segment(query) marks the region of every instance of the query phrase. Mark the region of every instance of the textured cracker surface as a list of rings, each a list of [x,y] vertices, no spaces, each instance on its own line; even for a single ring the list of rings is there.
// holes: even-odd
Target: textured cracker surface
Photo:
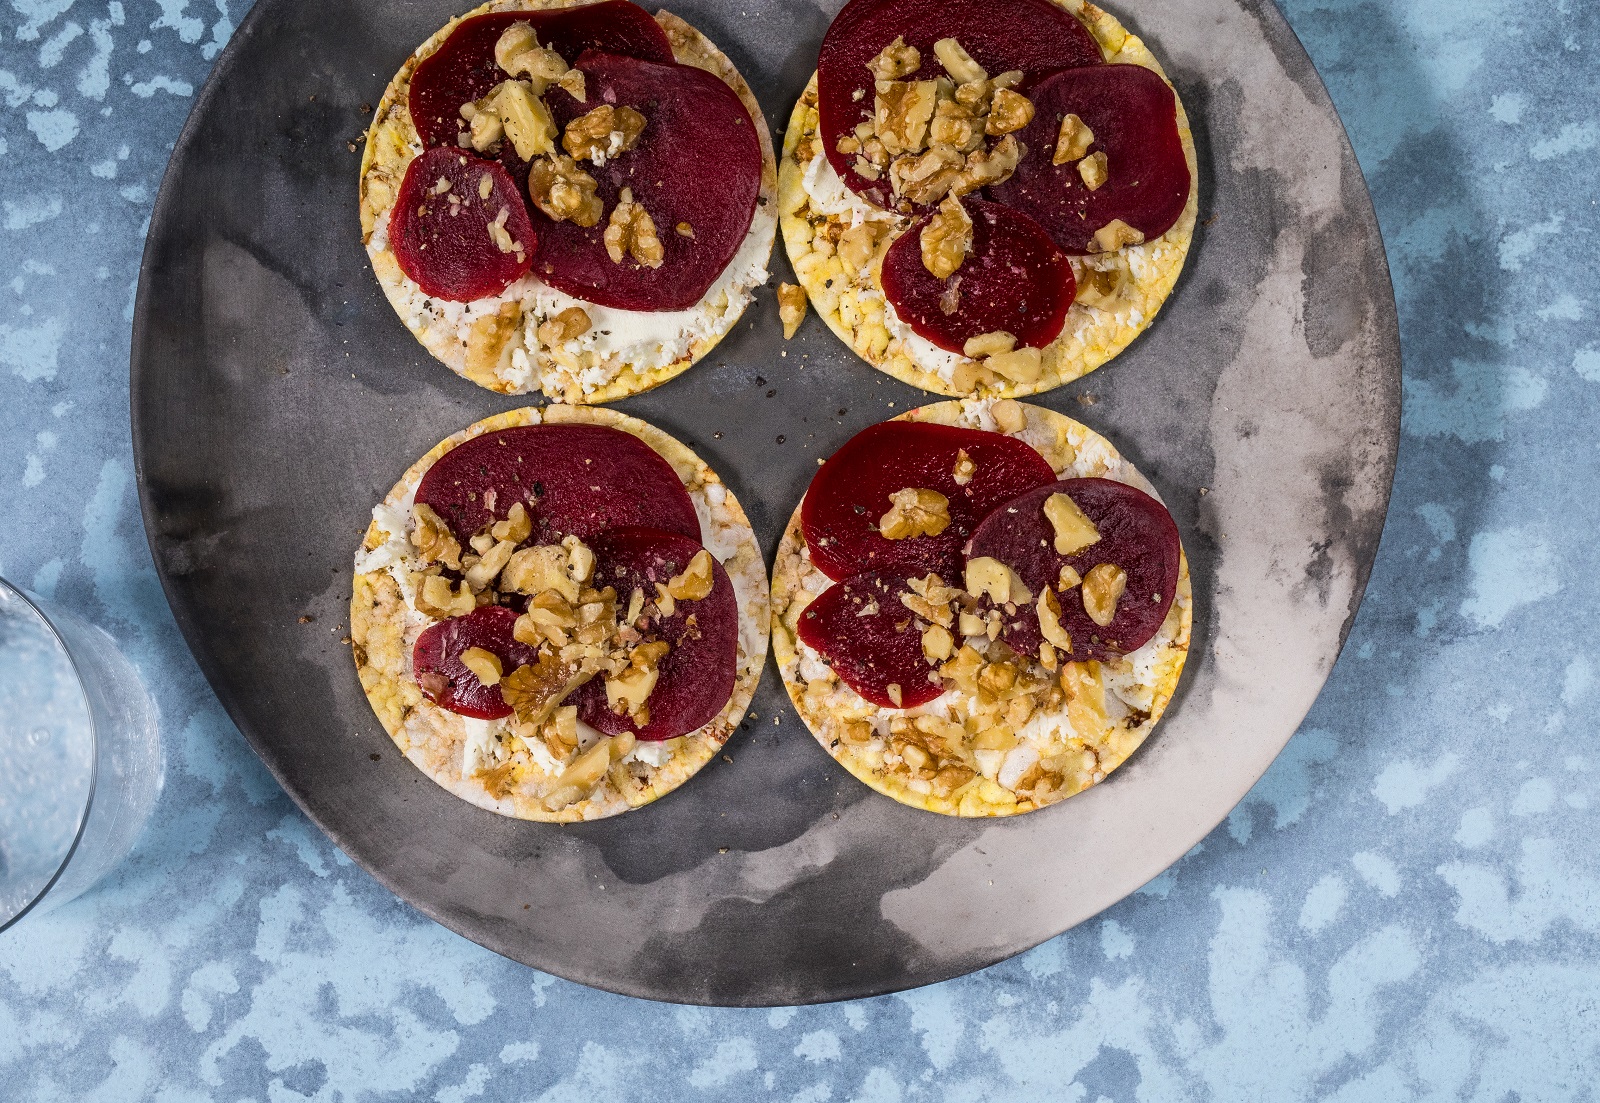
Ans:
[[[792,111],[779,166],[780,229],[791,264],[814,309],[836,335],[871,365],[910,385],[938,394],[967,397],[917,356],[886,324],[881,274],[883,254],[910,222],[897,216],[872,260],[853,276],[828,249],[818,249],[817,241],[850,225],[850,216],[813,211],[801,182],[811,158],[805,152],[819,153],[816,73]],[[1187,204],[1175,224],[1157,239],[1121,250],[1132,262],[1134,278],[1114,311],[1073,304],[1060,334],[1045,350],[1042,378],[1026,385],[1000,379],[996,385],[981,385],[975,397],[1019,397],[1046,392],[1085,375],[1111,360],[1149,327],[1179,278],[1192,241],[1199,203],[1199,166],[1188,119],[1180,96],[1177,103],[1178,128],[1192,180]],[[1141,65],[1168,79],[1165,71],[1141,39],[1131,34],[1110,14],[1085,3],[1079,16],[1096,38],[1108,63]],[[1073,258],[1074,266],[1095,265],[1094,258]]]
[[[666,764],[648,767],[645,787],[620,794],[608,778],[585,799],[551,813],[538,798],[553,777],[524,754],[514,755],[516,784],[508,793],[495,793],[480,776],[461,776],[465,733],[462,717],[425,699],[411,672],[409,658],[417,637],[433,621],[408,607],[395,580],[384,569],[354,574],[350,611],[353,654],[364,692],[396,746],[417,768],[455,795],[494,812],[523,819],[551,822],[578,822],[612,816],[649,803],[682,785],[716,755],[745,714],[765,666],[768,608],[764,569],[754,533],[732,493],[724,498],[729,520],[724,531],[739,545],[724,566],[735,586],[739,606],[740,640],[735,687],[720,715],[696,732],[667,742],[673,751]],[[515,410],[489,417],[445,439],[414,464],[387,495],[383,504],[395,509],[411,496],[432,465],[455,446],[484,433],[530,424],[582,423],[609,426],[637,436],[668,460],[692,496],[722,480],[689,449],[656,427],[614,411],[583,407],[551,406]],[[386,542],[376,519],[369,527],[362,550],[371,551]],[[753,630],[762,641],[758,653],[746,648],[743,637]]]
[[[377,107],[364,147],[360,172],[359,201],[362,238],[367,245],[373,271],[398,315],[429,352],[457,374],[498,393],[519,394],[539,390],[542,370],[535,364],[531,386],[517,389],[495,373],[470,371],[465,346],[453,328],[430,316],[416,317],[402,307],[407,298],[421,293],[386,246],[380,248],[372,241],[375,226],[390,211],[409,162],[421,152],[421,143],[406,107],[411,75],[418,64],[440,47],[461,20],[486,12],[550,10],[581,6],[589,0],[491,0],[448,22],[415,50],[391,81]],[[752,91],[731,61],[704,35],[677,16],[663,9],[655,16],[671,43],[676,61],[712,72],[737,93],[754,123],[762,148],[763,166],[757,213],[775,201],[777,182],[773,146],[766,120]],[[617,378],[592,391],[585,391],[568,372],[557,374],[558,385],[545,388],[546,398],[566,403],[601,404],[648,391],[682,373],[712,350],[737,323],[742,309],[728,318],[721,333],[692,342],[688,354],[676,361],[640,372],[624,363]],[[544,347],[534,338],[529,341],[530,350]]]
[[[772,583],[772,641],[779,669],[792,704],[818,742],[857,779],[895,800],[930,811],[967,817],[1009,816],[1034,811],[1098,783],[1124,762],[1149,737],[1175,691],[1189,650],[1193,608],[1187,557],[1181,558],[1177,591],[1168,616],[1155,637],[1159,647],[1152,678],[1139,686],[1149,696],[1148,719],[1134,728],[1114,726],[1091,739],[1051,740],[1047,751],[1092,751],[1095,766],[1068,779],[1066,788],[1041,805],[997,785],[977,784],[945,798],[914,785],[905,762],[887,764],[881,751],[852,745],[843,734],[849,721],[884,719],[899,712],[871,704],[831,675],[822,681],[828,695],[820,699],[807,694],[807,681],[801,671],[801,653],[814,653],[797,637],[798,618],[808,602],[831,584],[806,558],[800,524],[801,504],[797,504],[777,550]],[[1116,479],[1153,494],[1156,490],[1102,437],[1072,419],[1034,405],[1020,404],[1027,420],[1021,431],[1005,433],[1025,440],[1043,455],[1060,478],[1099,477]],[[893,420],[922,421],[998,432],[987,401],[964,400],[937,403],[901,414]],[[1065,721],[1065,704],[1057,715]]]

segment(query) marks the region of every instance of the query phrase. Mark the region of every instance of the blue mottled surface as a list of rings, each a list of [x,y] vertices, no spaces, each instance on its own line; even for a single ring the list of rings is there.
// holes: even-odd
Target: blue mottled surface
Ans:
[[[1600,270],[1596,264],[1600,6],[1588,1],[1287,0],[1284,9],[1327,81],[1368,177],[1393,268],[1406,357],[1404,427],[1391,514],[1369,592],[1344,655],[1304,728],[1249,797],[1205,843],[1127,902],[1022,957],[961,980],[895,997],[797,1010],[723,1011],[658,1006],[593,992],[504,961],[413,914],[330,846],[277,788],[216,704],[179,638],[156,582],[137,517],[126,418],[128,327],[144,227],[170,146],[212,61],[246,6],[236,0],[8,0],[0,19],[0,572],[113,629],[149,676],[165,716],[169,783],[154,826],[129,865],[90,896],[0,939],[0,1095],[9,1100],[754,1099],[888,1103],[901,1100],[1589,1100],[1600,1055],[1600,861],[1593,843],[1600,756],[1591,746],[1600,682],[1596,469],[1600,404]]]

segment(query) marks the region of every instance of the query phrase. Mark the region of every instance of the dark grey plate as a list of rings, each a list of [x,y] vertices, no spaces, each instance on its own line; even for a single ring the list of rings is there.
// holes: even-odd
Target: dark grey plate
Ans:
[[[410,463],[443,436],[513,403],[458,379],[426,355],[387,306],[359,245],[354,140],[406,54],[457,10],[451,0],[260,0],[234,36],[179,140],[154,212],[138,296],[133,345],[133,422],[146,527],[176,618],[223,703],[276,777],[313,820],[378,879],[429,916],[493,950],[562,976],[621,993],[681,1001],[755,1005],[839,999],[899,989],[965,973],[1035,945],[1119,900],[1183,854],[1230,810],[1290,737],[1324,681],[1354,615],[1381,532],[1398,433],[1399,356],[1393,296],[1369,198],[1337,117],[1307,57],[1269,0],[1127,0],[1116,11],[1165,61],[1193,120],[1201,162],[1201,227],[1183,279],[1156,325],[1113,365],[1042,400],[1106,433],[1159,487],[1175,512],[1195,571],[1196,645],[1177,700],[1147,746],[1107,783],[1049,810],[1005,822],[966,822],[914,811],[875,794],[834,766],[791,712],[770,666],[747,726],[698,778],[653,806],[606,822],[563,828],[505,820],[451,797],[396,753],[361,694],[343,636],[352,554],[373,506]],[[769,555],[820,457],[866,425],[929,399],[861,364],[813,318],[784,352],[770,291],[707,362],[658,390],[620,405],[694,444],[739,494]],[[834,9],[766,0],[694,0],[674,7],[726,49],[755,88],[778,137]]]

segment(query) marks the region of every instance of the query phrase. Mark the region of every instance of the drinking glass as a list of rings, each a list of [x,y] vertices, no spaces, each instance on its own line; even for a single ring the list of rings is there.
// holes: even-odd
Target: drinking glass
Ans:
[[[138,838],[160,794],[163,770],[157,712],[135,669],[109,634],[54,604],[26,594],[0,579],[0,932],[29,916],[42,914],[82,894],[125,858]]]

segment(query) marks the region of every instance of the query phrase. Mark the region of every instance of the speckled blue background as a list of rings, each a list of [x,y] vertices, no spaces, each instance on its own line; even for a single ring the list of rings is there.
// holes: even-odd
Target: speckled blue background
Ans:
[[[106,625],[142,666],[163,709],[169,780],[153,826],[131,862],[91,895],[0,938],[0,1098],[38,1100],[632,1100],[685,1098],[893,1103],[902,1100],[1592,1100],[1600,1056],[1600,860],[1594,842],[1597,586],[1600,265],[1596,266],[1600,5],[1588,0],[1290,0],[1282,6],[1330,87],[1370,183],[1393,270],[1405,349],[1404,422],[1392,509],[1370,588],[1345,653],[1303,730],[1227,822],[1168,872],[1102,916],[1021,957],[967,978],[894,997],[794,1010],[724,1011],[654,1005],[590,991],[506,962],[421,918],[368,878],[307,823],[252,755],[197,672],[162,599],[137,516],[127,424],[127,360],[133,293],[148,213],[173,141],[209,66],[248,5],[239,0],[7,0],[0,24],[0,573]]]

